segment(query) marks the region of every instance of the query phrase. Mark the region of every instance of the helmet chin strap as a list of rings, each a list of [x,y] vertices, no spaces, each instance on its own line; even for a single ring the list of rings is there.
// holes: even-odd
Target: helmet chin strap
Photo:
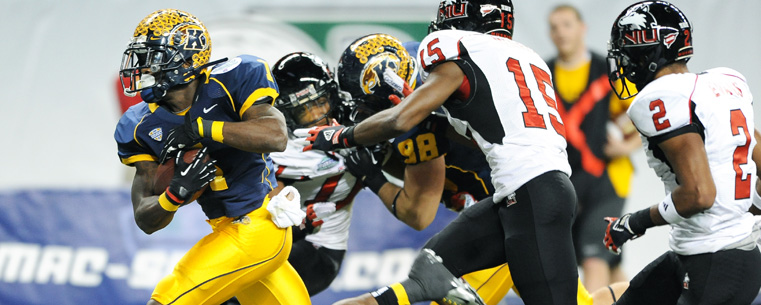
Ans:
[[[140,91],[141,98],[148,103],[157,103],[166,95],[168,84],[164,83],[159,83],[156,87],[148,88]]]

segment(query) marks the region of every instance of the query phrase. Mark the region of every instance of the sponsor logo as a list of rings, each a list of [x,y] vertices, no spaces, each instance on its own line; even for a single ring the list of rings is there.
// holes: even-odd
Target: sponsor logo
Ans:
[[[203,113],[205,113],[205,114],[210,112],[211,110],[217,106],[218,106],[218,104],[214,104],[214,105],[208,108],[204,107],[203,109]]]
[[[688,274],[689,273],[685,273],[685,276],[683,280],[683,289],[688,290],[689,290],[689,284],[690,280]]]
[[[666,47],[670,49],[671,45],[675,42],[678,35],[678,33],[669,33],[671,34],[667,34],[664,38],[664,43],[666,46]]]
[[[331,141],[331,139],[333,135],[335,132],[335,130],[328,130],[324,132],[324,137],[326,141]]]
[[[339,161],[332,158],[326,156],[318,163],[317,167],[317,171],[321,171],[329,169],[336,166],[339,162]]]
[[[510,193],[505,200],[507,208],[517,203],[516,194],[514,193]]]
[[[163,135],[162,128],[160,127],[154,129],[149,132],[149,136],[156,141],[161,141],[163,137]]]
[[[369,251],[365,251],[347,252],[341,267],[341,270],[338,276],[331,285],[330,289],[337,292],[346,291],[367,291],[406,279],[409,271],[419,251],[412,248],[397,248],[395,249],[389,249],[381,252]]]
[[[152,290],[163,277],[172,272],[174,266],[185,253],[184,251],[172,251],[152,249],[141,249],[135,252],[131,262],[123,263],[109,262],[110,257],[108,249],[97,247],[75,247],[59,245],[44,245],[29,243],[6,242],[0,244],[0,281],[7,283],[38,285],[69,285],[77,287],[98,287],[105,281],[124,280],[129,288],[134,289]]]
[[[223,74],[232,70],[235,68],[240,64],[242,60],[239,56],[235,58],[227,61],[221,64],[215,66],[212,70],[210,74],[214,75],[219,74]]]
[[[489,4],[485,4],[487,5],[481,5],[480,10],[481,15],[482,17],[487,15],[491,13],[496,10],[500,10],[499,9],[497,6]]]

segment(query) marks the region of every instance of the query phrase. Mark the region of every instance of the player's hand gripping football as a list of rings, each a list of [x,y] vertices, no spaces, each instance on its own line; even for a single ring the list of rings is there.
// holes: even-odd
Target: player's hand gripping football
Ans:
[[[162,150],[159,156],[159,163],[163,163],[170,158],[174,157],[181,150],[187,147],[188,148],[199,142],[202,138],[199,133],[198,125],[195,120],[192,120],[189,113],[186,113],[183,124],[174,128],[168,133],[166,141]]]
[[[306,137],[306,141],[312,143],[304,147],[303,151],[307,151],[313,149],[325,151],[330,151],[341,148],[353,147],[353,141],[348,138],[352,136],[354,126],[348,127],[338,124],[334,119],[331,124],[314,127],[310,129],[298,129],[294,130],[294,135],[300,137]]]
[[[175,164],[174,174],[166,191],[168,199],[175,205],[183,205],[197,192],[214,180],[216,169],[215,164],[217,160],[211,160],[203,163],[203,161],[207,153],[207,147],[200,149],[191,162],[187,164],[183,159],[182,154],[177,154],[175,160]]]
[[[607,217],[603,219],[608,222],[608,224],[603,242],[608,250],[615,254],[621,254],[621,246],[626,242],[642,236],[642,234],[634,233],[629,224],[629,219],[631,216],[631,212],[618,218],[614,217]]]

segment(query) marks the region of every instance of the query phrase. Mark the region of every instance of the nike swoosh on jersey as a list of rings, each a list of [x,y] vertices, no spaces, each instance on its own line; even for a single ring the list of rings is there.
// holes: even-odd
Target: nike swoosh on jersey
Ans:
[[[203,108],[203,113],[207,113],[211,111],[211,110],[217,106],[219,105],[217,104],[214,105],[208,108]]]

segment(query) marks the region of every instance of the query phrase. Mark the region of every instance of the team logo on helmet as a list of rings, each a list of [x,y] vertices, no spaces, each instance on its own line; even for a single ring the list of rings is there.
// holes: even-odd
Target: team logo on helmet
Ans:
[[[388,53],[384,53],[374,57],[365,65],[361,73],[360,82],[361,80],[361,87],[364,94],[373,94],[376,87],[381,85],[381,79],[384,75],[384,71],[389,70],[393,71],[395,74],[399,72],[401,61],[399,57],[394,54]]]
[[[454,1],[448,0],[440,3],[439,10],[439,16],[438,20],[455,19],[460,18],[464,18],[468,17],[467,7],[469,3],[468,1]]]
[[[184,45],[186,50],[194,50],[201,51],[207,48],[207,41],[203,29],[195,25],[192,25],[185,29],[186,34],[181,37],[185,40]]]
[[[636,7],[627,14],[621,17],[617,22],[619,26],[625,31],[623,35],[624,41],[622,41],[623,45],[643,45],[656,44],[661,41],[661,36],[663,33],[663,43],[669,49],[678,35],[678,30],[674,28],[670,27],[659,26],[654,16],[648,11],[648,7],[644,6],[644,12],[637,12]]]

